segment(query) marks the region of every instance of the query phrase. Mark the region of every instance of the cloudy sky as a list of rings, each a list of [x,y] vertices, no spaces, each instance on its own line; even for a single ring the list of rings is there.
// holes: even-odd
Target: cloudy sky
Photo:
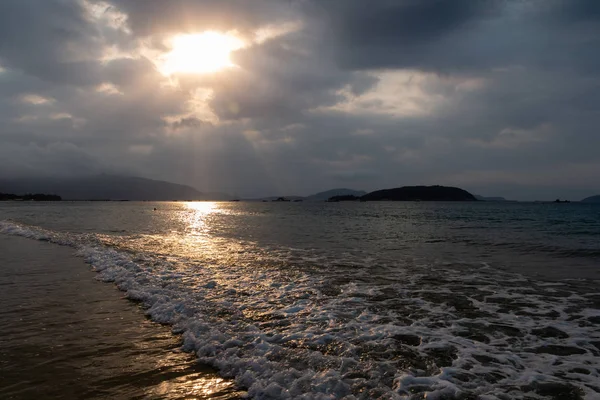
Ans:
[[[223,191],[243,196],[305,194],[340,186],[368,190],[414,184],[441,184],[459,186],[476,193],[524,199],[565,197],[575,199],[600,192],[600,0],[35,0],[1,0],[0,5],[0,177],[79,175],[106,173],[134,175],[188,184],[204,191]]]

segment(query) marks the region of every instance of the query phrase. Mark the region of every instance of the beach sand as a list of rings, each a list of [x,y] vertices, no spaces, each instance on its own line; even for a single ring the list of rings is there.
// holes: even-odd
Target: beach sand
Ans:
[[[148,321],[139,306],[123,298],[123,294],[112,285],[97,281],[89,265],[73,255],[73,249],[18,237],[0,235],[0,398],[5,399],[160,399],[230,399],[239,397],[231,382],[220,378],[212,370],[197,363],[194,356],[179,351],[180,338],[171,333],[169,328]]]

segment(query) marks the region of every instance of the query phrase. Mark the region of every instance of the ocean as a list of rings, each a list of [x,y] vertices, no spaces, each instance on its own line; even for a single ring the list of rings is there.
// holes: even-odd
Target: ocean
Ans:
[[[0,244],[18,238],[31,244],[30,255],[41,254],[40,244],[59,249],[49,263],[59,267],[75,254],[97,273],[75,277],[75,272],[60,273],[61,290],[52,295],[69,303],[68,288],[83,285],[98,298],[110,297],[109,284],[87,285],[95,279],[116,284],[126,298],[114,298],[105,307],[134,307],[137,303],[156,329],[168,329],[174,334],[168,345],[143,351],[149,339],[163,333],[135,334],[150,322],[134,310],[122,310],[106,324],[113,327],[112,340],[137,346],[140,365],[148,366],[181,353],[185,379],[170,381],[169,395],[154,390],[166,376],[158,376],[137,387],[136,398],[232,398],[243,396],[259,399],[600,399],[600,208],[599,204],[374,202],[362,203],[138,202],[6,202],[0,204]],[[24,322],[11,324],[9,341],[5,329],[0,329],[0,354],[52,368],[55,356],[29,352],[9,344],[21,335],[44,335],[39,322],[31,319],[29,309],[12,308],[9,316],[19,315]],[[36,285],[7,272],[7,264],[16,271],[20,256],[16,255],[0,263],[0,286],[26,293],[45,283],[43,275],[33,274]],[[126,370],[115,368],[116,381],[123,383],[133,376]],[[193,393],[184,391],[196,381],[211,387]],[[64,318],[50,302],[45,318]],[[7,362],[0,367],[12,371],[11,388],[19,382],[18,374]],[[63,360],[78,356],[65,348],[60,354]],[[73,334],[68,340],[85,344],[87,339]],[[82,364],[74,368],[82,374],[92,366]],[[109,362],[118,364],[118,345]],[[87,383],[94,384],[94,374],[86,374]],[[109,398],[120,398],[118,389]]]

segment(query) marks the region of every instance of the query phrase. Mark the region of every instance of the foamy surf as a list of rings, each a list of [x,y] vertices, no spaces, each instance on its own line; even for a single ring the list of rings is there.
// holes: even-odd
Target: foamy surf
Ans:
[[[99,279],[115,283],[132,300],[141,302],[153,321],[173,325],[173,330],[182,335],[184,350],[196,353],[200,361],[217,368],[223,376],[233,378],[252,398],[355,399],[385,398],[396,399],[465,399],[598,398],[600,394],[598,358],[600,354],[600,296],[583,282],[538,282],[516,274],[500,272],[482,264],[458,270],[442,265],[415,265],[392,268],[386,281],[371,281],[361,274],[352,275],[352,269],[304,272],[300,269],[262,266],[200,264],[182,255],[165,257],[164,253],[136,250],[134,239],[122,246],[101,236],[65,233],[0,220],[0,232],[71,246],[98,272]]]

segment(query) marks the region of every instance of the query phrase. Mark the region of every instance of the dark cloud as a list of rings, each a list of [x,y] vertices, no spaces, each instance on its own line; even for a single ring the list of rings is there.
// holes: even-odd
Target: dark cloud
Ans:
[[[367,2],[356,0],[327,0],[310,2],[309,14],[322,23],[324,31],[333,40],[333,50],[341,66],[350,69],[409,67],[437,68],[448,61],[436,60],[435,53],[445,49],[440,44],[448,41],[449,37],[459,36],[462,31],[476,28],[481,19],[488,18],[498,7],[493,0],[458,0],[454,1],[440,0],[406,0],[396,1],[378,0]],[[460,48],[460,42],[452,43]]]
[[[331,23],[332,31],[339,35],[341,40],[357,46],[412,46],[416,44],[425,44],[433,40],[438,40],[451,33],[462,28],[484,12],[493,4],[489,1],[483,0],[457,0],[453,1],[441,0],[425,0],[375,1],[371,2],[336,0],[326,0],[316,3],[322,8]]]
[[[210,123],[206,122],[194,117],[189,117],[185,118],[182,118],[176,121],[171,124],[172,128],[176,130],[190,128],[196,128],[200,127],[204,125],[211,125]]]
[[[8,0],[0,2],[0,62],[5,67],[14,68],[45,79],[62,83],[78,85],[92,83],[99,66],[95,59],[99,54],[99,50],[95,43],[97,39],[95,30],[84,17],[84,12],[79,2],[63,0],[46,0],[42,1],[28,0]]]
[[[556,1],[554,11],[558,18],[573,22],[589,21],[600,22],[600,3],[594,0],[573,0],[571,1]]]
[[[557,0],[544,1],[532,0],[407,0],[396,1],[378,0],[367,2],[359,0],[326,0],[311,2],[310,13],[313,17],[319,19],[334,43],[332,48],[341,67],[348,69],[372,69],[411,68],[448,73],[452,73],[521,65],[549,68],[567,68],[591,71],[600,65],[600,57],[595,57],[593,49],[599,45],[600,39],[590,34],[599,28],[578,26],[586,21],[596,21],[598,14],[597,2],[582,0],[569,1]]]
[[[348,84],[353,85],[355,93],[365,90],[375,82],[360,76],[356,77],[351,73],[337,71],[328,59],[312,52],[306,53],[307,49],[314,49],[313,44],[303,36],[294,40],[280,41],[276,40],[238,53],[235,57],[241,68],[238,73],[232,74],[231,79],[221,81],[216,86],[215,95],[211,103],[218,115],[226,119],[236,119],[245,118],[287,120],[291,122],[307,109],[320,105],[332,104],[340,99],[335,92]],[[305,51],[298,51],[299,39],[303,39],[302,44]]]

